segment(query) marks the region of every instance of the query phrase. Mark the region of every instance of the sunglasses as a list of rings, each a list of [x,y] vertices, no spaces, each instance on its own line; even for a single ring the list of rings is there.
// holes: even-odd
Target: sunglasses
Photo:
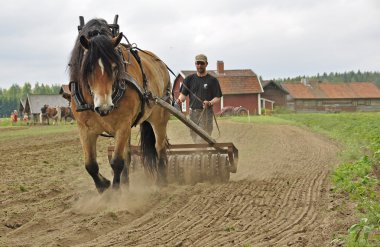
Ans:
[[[199,61],[198,62],[197,60],[196,65],[205,65],[205,62]]]

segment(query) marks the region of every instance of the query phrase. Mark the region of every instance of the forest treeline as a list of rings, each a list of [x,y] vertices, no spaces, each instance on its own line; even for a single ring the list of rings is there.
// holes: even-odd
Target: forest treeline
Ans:
[[[5,117],[10,115],[13,110],[18,109],[20,103],[20,99],[26,99],[27,94],[58,94],[61,87],[62,86],[57,84],[55,85],[41,84],[37,82],[33,86],[29,83],[25,83],[22,87],[17,84],[13,84],[10,88],[6,89],[0,88],[0,117]],[[328,73],[318,74],[314,76],[301,76],[276,79],[274,80],[276,83],[287,82],[298,82],[304,79],[316,81],[329,82],[374,82],[380,89],[380,72],[362,72],[360,70],[356,71],[352,71],[341,73],[334,72]]]
[[[299,82],[303,79],[306,79],[312,81],[330,82],[334,83],[339,82],[371,82],[375,83],[380,89],[380,72],[361,72],[360,70],[356,71],[358,72],[352,71],[341,73],[334,72],[328,73],[318,74],[314,76],[299,76],[291,78],[290,77],[286,78],[277,79],[274,81],[278,83],[285,82]]]
[[[18,110],[20,102],[20,100],[25,100],[28,94],[58,94],[62,85],[55,85],[41,84],[37,82],[33,86],[29,83],[25,83],[22,87],[17,84],[13,84],[10,88],[6,89],[0,88],[0,117],[9,117],[13,110]]]

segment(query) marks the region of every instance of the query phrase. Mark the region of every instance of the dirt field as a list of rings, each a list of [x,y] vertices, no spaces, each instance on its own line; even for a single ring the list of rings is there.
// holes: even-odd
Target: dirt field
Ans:
[[[73,130],[69,134],[0,141],[0,164],[1,168],[0,199],[0,246],[339,246],[339,241],[330,242],[340,233],[344,233],[352,223],[350,209],[343,198],[334,198],[330,190],[329,175],[333,166],[339,163],[339,146],[326,138],[298,127],[285,125],[243,124],[226,121],[219,121],[222,134],[218,141],[233,141],[240,152],[238,172],[231,175],[230,183],[215,185],[205,183],[189,186],[170,185],[160,190],[146,182],[142,173],[132,174],[130,190],[109,191],[99,196],[92,180],[84,168],[81,148],[77,131]],[[189,143],[188,130],[178,122],[172,121],[168,135],[171,143]],[[106,148],[112,141],[103,137],[98,147],[101,172],[109,178],[111,174],[106,155]],[[17,131],[14,127],[0,131]]]

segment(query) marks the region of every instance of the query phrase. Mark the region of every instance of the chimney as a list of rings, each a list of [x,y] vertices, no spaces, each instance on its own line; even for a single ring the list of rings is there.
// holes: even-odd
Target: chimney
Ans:
[[[222,61],[217,61],[217,73],[220,74],[224,74],[224,62]]]
[[[306,78],[302,78],[301,81],[301,83],[305,85],[306,87],[309,83],[308,80]]]

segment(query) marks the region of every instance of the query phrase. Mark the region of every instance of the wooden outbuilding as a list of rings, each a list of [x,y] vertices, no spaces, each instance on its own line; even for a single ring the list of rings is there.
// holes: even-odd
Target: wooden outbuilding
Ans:
[[[18,111],[21,117],[24,113],[25,111],[25,109],[27,99],[20,99],[18,110]]]
[[[303,80],[302,82],[294,83],[282,83],[281,85],[289,94],[287,100],[287,107],[296,112],[334,112],[347,111],[351,112],[360,111],[380,111],[380,90],[374,83],[368,82],[337,83],[333,83]]]
[[[270,81],[263,81],[262,85],[264,91],[261,95],[262,101],[262,107],[268,110],[273,110],[275,106],[276,107],[286,107],[287,105],[287,98],[288,92],[281,87],[281,86],[277,84],[272,80],[268,80]]]

